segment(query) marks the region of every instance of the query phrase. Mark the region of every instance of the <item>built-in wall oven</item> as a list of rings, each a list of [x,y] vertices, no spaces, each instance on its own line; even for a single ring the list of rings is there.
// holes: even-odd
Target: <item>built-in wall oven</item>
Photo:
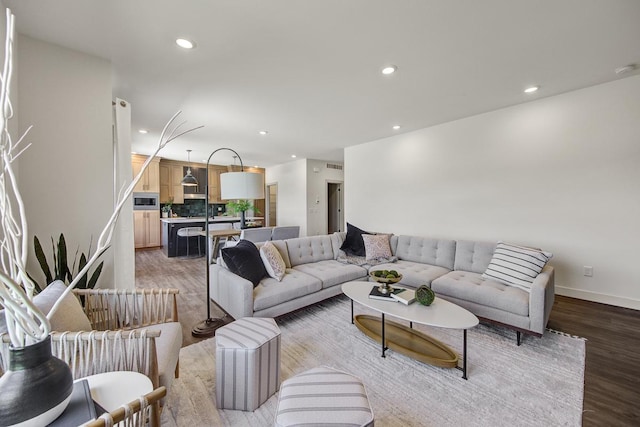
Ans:
[[[160,205],[159,202],[159,193],[133,193],[133,210],[159,210]]]

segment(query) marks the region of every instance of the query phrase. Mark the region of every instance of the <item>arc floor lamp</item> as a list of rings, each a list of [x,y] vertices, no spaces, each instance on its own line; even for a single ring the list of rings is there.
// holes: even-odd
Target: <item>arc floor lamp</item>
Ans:
[[[206,266],[207,314],[207,318],[195,326],[192,330],[193,337],[210,337],[215,334],[215,330],[223,324],[226,313],[220,318],[212,318],[210,304],[211,304],[210,291],[210,270],[211,248],[208,242],[209,236],[209,166],[212,156],[220,151],[224,150],[231,151],[240,161],[241,172],[229,172],[220,174],[220,183],[221,199],[226,200],[253,199],[262,199],[265,197],[264,186],[264,178],[263,174],[251,172],[245,172],[242,160],[238,153],[234,150],[229,148],[223,147],[215,150],[210,154],[206,164],[206,169],[205,198],[206,202],[205,227],[207,239],[205,260]],[[197,181],[196,184],[182,184],[185,185],[197,185]]]

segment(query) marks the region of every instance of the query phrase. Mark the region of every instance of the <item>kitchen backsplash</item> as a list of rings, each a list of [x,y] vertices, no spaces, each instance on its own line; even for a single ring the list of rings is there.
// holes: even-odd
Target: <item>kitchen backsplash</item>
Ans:
[[[179,217],[205,217],[205,200],[198,199],[190,200],[186,199],[183,204],[172,204],[172,211]],[[226,210],[226,204],[210,204],[210,215],[222,215]],[[161,208],[165,205],[161,204]]]

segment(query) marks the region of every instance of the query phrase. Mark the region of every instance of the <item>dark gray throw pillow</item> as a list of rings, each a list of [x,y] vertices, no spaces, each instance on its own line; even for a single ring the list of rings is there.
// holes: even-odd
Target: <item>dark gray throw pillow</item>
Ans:
[[[362,234],[373,234],[358,228],[347,222],[347,230],[346,237],[340,249],[344,251],[346,254],[356,256],[366,256],[364,242],[362,238]]]
[[[228,268],[231,272],[252,282],[255,288],[258,285],[261,279],[268,276],[258,250],[254,243],[247,240],[240,240],[236,246],[222,249],[222,257]]]

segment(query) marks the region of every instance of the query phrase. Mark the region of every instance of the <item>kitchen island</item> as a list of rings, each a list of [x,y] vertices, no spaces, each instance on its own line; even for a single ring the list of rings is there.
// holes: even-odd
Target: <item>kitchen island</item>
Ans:
[[[162,248],[163,252],[167,257],[186,256],[187,252],[187,244],[189,244],[189,254],[194,254],[198,253],[198,239],[200,239],[201,254],[204,255],[207,242],[204,236],[196,238],[184,239],[177,240],[177,231],[182,228],[189,227],[201,227],[204,229],[206,224],[205,217],[172,217],[170,218],[161,218],[162,232]],[[222,216],[217,216],[213,218],[209,218],[209,224],[223,224],[227,223],[235,224],[241,221],[240,217]],[[263,217],[246,217],[246,223],[263,221]]]

